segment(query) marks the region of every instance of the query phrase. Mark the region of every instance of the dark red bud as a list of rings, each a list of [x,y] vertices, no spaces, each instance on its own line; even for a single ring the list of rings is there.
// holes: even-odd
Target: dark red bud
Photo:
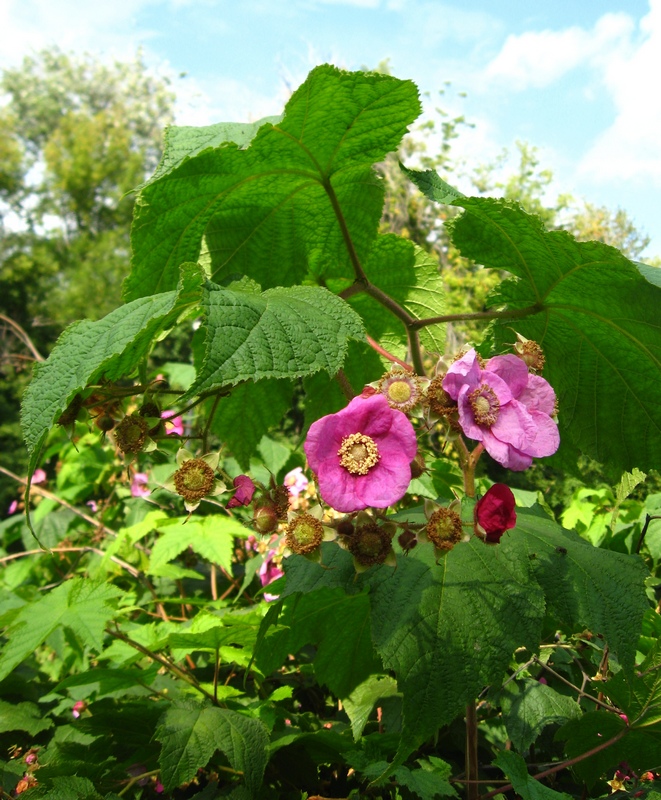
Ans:
[[[494,484],[477,503],[475,507],[475,522],[486,532],[486,542],[498,543],[504,532],[516,526],[515,498],[510,488],[503,484]]]

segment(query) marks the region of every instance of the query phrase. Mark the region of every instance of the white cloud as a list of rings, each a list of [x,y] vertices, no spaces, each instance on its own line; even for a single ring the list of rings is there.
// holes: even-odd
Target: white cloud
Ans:
[[[16,66],[26,54],[56,45],[65,51],[73,50],[78,52],[107,53],[119,58],[125,58],[133,55],[140,44],[152,37],[152,32],[143,30],[138,32],[135,27],[135,16],[147,5],[159,4],[159,0],[115,0],[99,3],[83,3],[78,0],[0,0],[0,67]]]
[[[598,65],[626,46],[634,27],[634,22],[627,14],[606,14],[599,19],[592,30],[586,30],[577,26],[557,31],[526,32],[522,34],[508,36],[501,50],[486,68],[482,76],[489,85],[497,83],[514,90],[546,87],[580,65]]]
[[[603,79],[617,110],[613,124],[601,134],[583,158],[579,166],[579,174],[599,182],[618,180],[652,181],[657,187],[661,186],[661,98],[658,79],[661,74],[661,0],[650,0],[650,11],[640,22],[640,34],[628,49],[616,53],[603,63]]]

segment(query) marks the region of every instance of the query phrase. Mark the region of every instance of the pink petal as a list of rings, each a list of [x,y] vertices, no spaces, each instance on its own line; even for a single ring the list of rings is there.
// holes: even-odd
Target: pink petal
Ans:
[[[527,385],[518,397],[518,401],[524,404],[529,411],[539,411],[551,416],[554,414],[556,397],[554,390],[546,380],[540,376],[534,375],[529,375]]]
[[[514,400],[501,408],[496,422],[491,428],[491,432],[496,438],[520,450],[527,450],[527,446],[535,439],[536,427],[531,417],[523,405]]]
[[[461,387],[467,384],[474,389],[479,383],[481,371],[475,350],[471,349],[468,353],[451,365],[447,372],[442,384],[444,389],[453,400],[457,400]]]
[[[492,458],[505,467],[514,471],[522,471],[530,467],[532,461],[532,457],[519,451],[510,445],[500,441],[488,430],[484,432],[483,443],[487,451]]]
[[[511,355],[496,356],[490,359],[486,364],[485,371],[496,374],[507,383],[513,396],[518,399],[520,393],[524,390],[527,385],[529,376],[527,367],[524,361],[516,356]]]
[[[560,444],[560,440],[558,428],[556,424],[548,415],[535,411],[531,411],[531,417],[536,427],[536,434],[532,441],[525,447],[525,452],[534,457],[542,457],[549,456],[556,452]]]

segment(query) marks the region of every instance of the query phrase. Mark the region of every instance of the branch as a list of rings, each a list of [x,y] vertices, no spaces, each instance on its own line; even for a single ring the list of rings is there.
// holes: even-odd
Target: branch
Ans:
[[[0,313],[0,319],[8,325],[9,325],[15,335],[27,348],[32,354],[36,361],[43,362],[44,360],[32,341],[30,337],[20,325],[10,318]]]
[[[458,321],[480,320],[485,321],[496,319],[515,319],[533,315],[539,313],[543,310],[543,305],[541,303],[522,309],[515,309],[500,311],[492,311],[468,313],[445,315],[417,320],[413,320],[412,327],[417,330],[417,329],[436,324]]]

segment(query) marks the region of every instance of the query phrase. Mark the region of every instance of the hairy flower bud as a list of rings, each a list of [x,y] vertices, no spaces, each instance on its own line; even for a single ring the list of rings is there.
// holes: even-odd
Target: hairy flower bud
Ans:
[[[255,508],[253,519],[254,528],[260,533],[265,534],[271,533],[277,529],[278,525],[278,516],[273,504],[265,504]]]

